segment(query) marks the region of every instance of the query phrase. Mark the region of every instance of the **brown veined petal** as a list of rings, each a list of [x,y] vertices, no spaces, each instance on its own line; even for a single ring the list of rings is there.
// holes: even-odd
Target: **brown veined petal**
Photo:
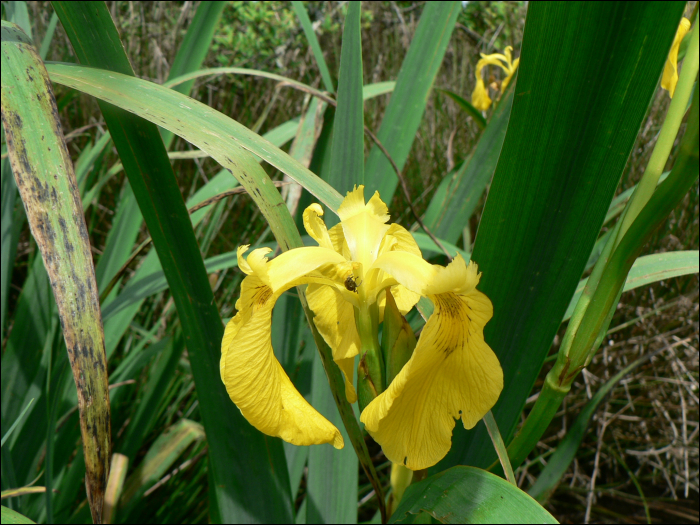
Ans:
[[[271,341],[271,316],[273,307],[282,290],[275,293],[255,275],[249,275],[243,280],[240,298],[237,303],[238,313],[227,325],[222,343],[222,354],[220,368],[222,378],[231,399],[238,407],[245,418],[256,428],[267,435],[279,437],[288,442],[297,445],[332,443],[335,448],[343,448],[343,439],[338,429],[314,409],[297,391],[273,353]],[[289,283],[290,287],[301,283]]]
[[[435,305],[435,311],[426,324],[412,357],[388,388],[367,406],[360,417],[371,436],[381,445],[386,456],[393,462],[402,464],[413,470],[420,470],[434,465],[446,455],[451,446],[451,438],[456,419],[462,418],[465,428],[470,429],[495,405],[503,386],[503,374],[498,359],[483,338],[483,325],[492,317],[492,305],[484,294],[475,290],[464,295],[450,292],[430,297]]]
[[[356,328],[353,305],[346,301],[339,291],[329,286],[310,284],[306,291],[306,296],[309,306],[314,313],[314,323],[333,353],[333,358],[343,372],[345,380],[345,391],[348,402],[353,403],[357,400],[356,392],[352,383],[353,378],[354,358],[359,353],[360,345],[360,339]]]

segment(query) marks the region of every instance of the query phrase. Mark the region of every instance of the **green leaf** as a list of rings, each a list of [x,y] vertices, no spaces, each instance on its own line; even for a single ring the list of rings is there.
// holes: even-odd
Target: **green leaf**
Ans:
[[[32,398],[12,425],[2,436],[1,444],[0,446],[4,446],[5,443],[13,431],[24,416],[34,400],[34,398]]]
[[[216,26],[223,10],[226,6],[226,2],[203,1],[199,5],[185,36],[172,63],[168,76],[168,80],[172,79],[200,68],[210,48]],[[177,86],[172,89],[185,95],[189,95],[194,84],[194,78]],[[174,136],[170,131],[162,130],[161,135],[166,149],[168,149]]]
[[[568,2],[529,4],[518,78],[506,137],[479,228],[472,257],[483,273],[479,287],[494,303],[494,318],[485,326],[485,340],[496,352],[504,371],[504,389],[493,411],[506,442],[512,433],[585,266],[655,89],[685,3],[604,3]],[[437,469],[462,463],[486,467],[496,459],[484,426],[468,433],[457,424],[450,453]],[[614,55],[617,67],[609,67]]]
[[[331,445],[325,444],[311,447],[309,451],[306,504],[306,523],[357,523],[358,459],[353,448],[347,445],[342,450],[335,450]],[[316,355],[313,362],[311,403],[317,410],[340,430],[347,444],[349,437],[344,427],[330,389],[320,356]]]
[[[343,196],[356,185],[364,184],[364,128],[362,90],[363,83],[360,20],[360,2],[350,2],[344,26],[341,54],[338,90],[338,98],[333,131],[333,141],[331,149],[331,168],[325,180]]]
[[[331,77],[321,49],[308,14],[301,1],[292,1],[292,6],[301,24],[312,51],[320,72],[326,90],[332,93],[335,91]]]
[[[400,70],[395,89],[385,113],[377,136],[397,165],[399,170],[403,169],[422,118],[435,77],[441,64],[461,7],[460,2],[428,2],[424,8],[414,37]],[[371,174],[371,178],[367,182],[366,195],[372,195],[376,189],[384,202],[391,202],[398,180],[392,166],[378,147],[373,145],[366,163],[365,172]]]
[[[127,519],[130,511],[147,490],[162,478],[172,467],[175,462],[192,443],[203,440],[205,436],[204,430],[201,424],[185,419],[181,419],[162,433],[154,442],[136,470],[129,476],[125,482],[118,512],[121,520]]]
[[[2,519],[1,520],[2,524],[6,524],[10,525],[15,524],[31,524],[36,523],[21,514],[2,505],[1,510],[2,514],[1,515]]]
[[[471,117],[480,129],[484,129],[486,127],[487,123],[481,112],[474,107],[471,103],[453,91],[438,88],[438,90],[446,95],[450,98],[463,110]]]
[[[362,86],[362,57],[360,24],[361,2],[350,2],[344,24],[338,85],[338,104],[334,121],[330,171],[324,179],[343,194],[364,182],[364,132]],[[358,458],[352,448],[348,446],[338,452],[329,445],[310,447],[308,462],[306,523],[357,523]],[[344,441],[348,441],[349,437],[334,401],[334,395],[345,397],[344,389],[332,393],[319,355],[313,361],[312,386],[312,405],[342,432]]]
[[[472,467],[457,466],[410,486],[392,517],[390,523],[424,523],[420,515],[425,512],[440,523],[558,523],[555,519],[530,496],[505,480],[489,472]]]
[[[695,251],[685,251],[667,252],[639,257],[634,263],[630,270],[624,285],[623,292],[627,291],[656,282],[684,275],[698,273],[700,252]],[[564,317],[563,321],[567,321],[571,316],[588,279],[583,279],[578,284],[575,293],[570,302]]]
[[[55,2],[54,7],[81,62],[110,68],[115,71],[98,71],[85,66],[51,66],[59,69],[72,68],[102,78],[101,87],[116,90],[112,104],[99,103],[169,282],[187,346],[202,418],[206,430],[214,481],[212,492],[219,514],[224,521],[289,521],[292,515],[286,465],[281,442],[255,432],[230,400],[219,377],[219,358],[223,328],[187,211],[160,136],[155,126],[114,106],[116,99],[131,96],[142,101],[141,108],[145,112],[165,109],[160,100],[174,96],[176,111],[169,107],[170,122],[175,123],[179,117],[186,127],[198,125],[194,115],[211,122],[214,118],[212,110],[183,95],[148,82],[146,91],[129,91],[126,86],[141,83],[134,77],[116,28],[104,4],[85,2]],[[258,191],[259,205],[272,207],[263,209],[284,245],[293,244],[294,227],[290,219],[285,223],[283,218],[287,208],[273,206],[280,201],[279,194],[270,184],[264,188],[262,180],[269,180],[256,162],[230,138],[223,164],[240,175],[245,169],[248,174],[247,184]],[[266,505],[266,498],[273,498],[279,503],[274,506]],[[156,114],[159,125],[164,127],[161,116]],[[198,104],[196,113],[190,108]],[[180,125],[169,128],[175,132]]]
[[[481,136],[474,152],[456,172],[447,176],[432,199],[426,212],[424,222],[436,236],[453,243],[457,242],[481,198],[495,170],[505,138],[513,102],[513,94],[516,88],[516,81],[511,81],[504,95],[496,107],[486,128]],[[448,186],[442,188],[446,181]]]
[[[273,144],[232,119],[197,101],[159,85],[115,72],[72,65],[55,63],[46,65],[53,81],[84,92],[137,115],[175,133],[209,154],[222,165],[236,174],[243,168],[242,159],[246,159],[246,164],[253,162],[249,157],[242,155],[242,151],[249,151],[274,166],[300,184],[332,210],[336,210],[342,199],[338,192]],[[279,220],[266,215],[281,213],[263,200],[256,200],[259,207],[273,227],[273,233]],[[273,202],[272,191],[278,194],[270,185],[265,188],[260,181],[258,188],[269,202]],[[249,187],[255,180],[246,178],[244,173],[239,179],[242,185]]]
[[[39,248],[49,276],[80,401],[80,420],[86,464],[86,484],[93,520],[100,519],[109,466],[109,452],[111,447],[110,410],[102,324],[90,244],[75,174],[66,145],[47,73],[39,56],[28,37],[16,25],[2,21],[2,114],[12,168],[32,232]]]
[[[644,362],[648,360],[650,356],[646,356],[635,361],[616,374],[602,386],[580,412],[574,423],[569,429],[564,439],[560,442],[553,455],[548,459],[545,467],[538,477],[534,485],[529,489],[528,494],[542,503],[546,501],[555,489],[564,474],[568,469],[579,448],[591,418],[602,401],[616,384],[625,376]]]

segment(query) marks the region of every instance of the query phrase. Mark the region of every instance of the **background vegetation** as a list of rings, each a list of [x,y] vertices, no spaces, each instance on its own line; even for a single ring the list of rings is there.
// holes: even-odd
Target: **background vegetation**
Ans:
[[[663,521],[698,522],[698,275],[668,280],[624,294],[603,348],[575,383],[550,431],[516,474],[522,489],[530,487],[551,452],[551,442],[561,440],[581,409],[604,382],[645,352],[664,350],[619,383],[596,412],[574,463],[546,506],[559,521]],[[188,355],[177,335],[178,318],[167,290],[147,298],[109,358],[110,378],[128,366],[142,366],[136,380],[112,383],[112,439],[135,442],[129,474],[150,460],[147,481],[133,487],[133,504],[120,515],[120,520],[151,522],[202,522],[208,518],[207,451],[201,428],[190,424],[200,418]],[[229,2],[224,9],[203,67],[246,67],[277,73],[322,89],[316,65],[297,18],[288,2]],[[423,213],[442,178],[472,152],[481,131],[474,121],[439,89],[433,90],[405,169],[413,204]],[[511,44],[518,56],[527,8],[526,2],[469,2],[460,15],[434,86],[470,97],[479,53],[493,53]],[[197,2],[108,2],[137,76],[163,84],[197,7]],[[265,79],[232,75],[198,78],[191,95],[261,134],[301,114],[309,101],[305,94]],[[423,9],[423,2],[364,2],[362,18],[362,47],[365,84],[395,79]],[[62,122],[74,163],[85,163],[85,189],[94,187],[119,160],[114,149],[93,150],[106,128],[94,98],[54,84]],[[272,242],[270,229],[245,193],[213,205],[195,229],[204,258],[232,251],[239,245]],[[644,253],[699,249],[698,189],[696,185],[646,248]],[[3,352],[20,312],[22,294],[39,254],[26,222],[18,231],[2,341]],[[108,179],[86,214],[92,247],[97,257],[107,250],[108,236],[126,183],[122,172]],[[333,76],[338,72],[342,26],[346,5],[341,2],[304,2]],[[619,193],[639,182],[668,105],[668,95],[659,89],[624,173]],[[68,469],[60,484],[54,514],[56,520],[89,521],[84,494],[78,473]],[[173,161],[184,199],[190,198],[221,170],[211,158],[191,158]],[[210,272],[210,281],[222,317],[231,317],[241,275],[237,268]],[[34,40],[41,42],[50,25],[52,9],[48,2],[27,2]],[[45,60],[77,62],[59,23]],[[369,482],[360,471],[359,521],[372,520],[377,508]],[[385,94],[365,103],[365,126],[377,130],[389,97]],[[413,221],[404,195],[397,191],[390,206],[392,220],[411,228]],[[56,429],[79,425],[76,411],[61,410],[56,413]],[[69,464],[80,459],[78,443],[57,441],[55,453],[70,455]],[[459,246],[469,250],[484,203],[479,205]],[[59,330],[53,329],[54,368],[66,361]],[[23,506],[37,509],[33,519],[46,519],[39,495],[24,497]],[[125,248],[128,253],[149,236],[143,226]],[[145,250],[126,272],[120,287],[125,285],[147,255]],[[381,462],[381,448],[373,448],[382,478],[387,481],[389,462]],[[43,457],[34,459],[32,477],[40,477],[46,468]],[[133,364],[134,349],[150,349],[148,360]],[[177,137],[170,151],[188,151],[194,147]],[[550,353],[554,357],[564,330],[563,325]],[[281,174],[265,165],[274,180],[282,180]],[[179,440],[169,439],[165,429],[180,433]],[[302,503],[305,486],[303,475],[297,505]],[[17,198],[14,215],[24,213]],[[157,449],[167,452],[157,458],[151,456]],[[10,487],[3,469],[3,489]],[[3,2],[3,20],[10,6]],[[134,419],[142,426],[133,431]]]

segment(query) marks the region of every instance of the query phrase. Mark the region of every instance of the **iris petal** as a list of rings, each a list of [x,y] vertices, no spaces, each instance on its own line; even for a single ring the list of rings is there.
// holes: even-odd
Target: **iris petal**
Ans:
[[[680,44],[684,37],[690,29],[690,22],[687,18],[683,18],[680,23],[669,53],[667,60],[665,64],[661,82],[661,87],[669,92],[669,97],[673,97],[678,79],[677,63]]]
[[[367,406],[360,417],[371,436],[381,445],[386,456],[393,462],[402,464],[413,470],[428,468],[442,459],[451,448],[451,438],[456,419],[462,418],[465,428],[472,428],[496,402],[503,386],[502,370],[496,356],[483,339],[483,326],[492,315],[491,302],[480,292],[474,290],[465,295],[449,292],[431,296],[436,309],[426,324],[412,357],[387,389]]]
[[[328,286],[311,284],[307,287],[306,296],[309,306],[314,313],[314,323],[333,353],[333,359],[339,365],[345,376],[345,387],[346,397],[350,403],[354,403],[357,398],[352,382],[354,357],[359,353],[361,343],[355,324],[354,309],[353,305],[346,301],[338,290]]]
[[[275,293],[257,275],[250,275],[243,280],[240,298],[237,303],[238,313],[227,325],[222,344],[222,354],[220,368],[223,381],[230,397],[247,420],[260,431],[268,435],[280,437],[286,441],[296,445],[331,443],[337,448],[343,448],[343,440],[339,430],[308,404],[295,388],[273,353],[271,341],[271,310],[282,291]],[[289,287],[300,284],[295,282]]]

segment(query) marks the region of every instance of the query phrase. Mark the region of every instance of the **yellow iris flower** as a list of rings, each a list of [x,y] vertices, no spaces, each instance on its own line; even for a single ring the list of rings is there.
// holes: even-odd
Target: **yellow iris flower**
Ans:
[[[661,87],[669,92],[670,98],[673,98],[677,82],[679,77],[677,68],[678,54],[681,42],[689,30],[691,25],[690,21],[686,18],[682,18],[673,41],[672,46],[665,64],[661,82]]]
[[[423,295],[433,302],[435,309],[425,326],[412,356],[390,385],[363,409],[361,420],[390,460],[417,471],[435,464],[449,452],[455,420],[461,418],[466,429],[472,428],[495,403],[503,387],[501,364],[483,338],[483,327],[493,315],[491,301],[476,289],[480,275],[474,262],[467,264],[460,255],[446,267],[426,263],[412,235],[398,224],[388,224],[388,210],[377,193],[365,204],[362,185],[347,195],[337,212],[342,222],[328,230],[322,219],[322,207],[314,203],[303,212],[304,227],[320,246],[292,249],[268,261],[269,248],[256,249],[243,259],[248,246],[239,247],[239,267],[246,273],[235,317],[228,323],[222,343],[221,376],[230,396],[249,422],[261,431],[298,445],[329,443],[340,449],[344,443],[338,430],[306,402],[293,385],[274,356],[271,343],[271,314],[275,301],[289,288],[308,283],[306,294],[317,328],[333,352],[333,357],[345,376],[345,395],[351,403],[358,399],[352,382],[354,357],[366,351],[360,334],[366,335],[361,318],[374,309],[381,320],[388,290],[392,293],[400,312],[405,315]]]
[[[504,54],[496,53],[489,55],[480,54],[482,58],[478,61],[476,68],[476,85],[472,95],[472,105],[479,110],[484,111],[488,109],[492,103],[482,77],[482,69],[488,65],[499,66],[507,75],[501,85],[501,92],[505,91],[506,88],[516,71],[519,64],[519,58],[512,61],[512,47],[509,46],[504,49]]]

